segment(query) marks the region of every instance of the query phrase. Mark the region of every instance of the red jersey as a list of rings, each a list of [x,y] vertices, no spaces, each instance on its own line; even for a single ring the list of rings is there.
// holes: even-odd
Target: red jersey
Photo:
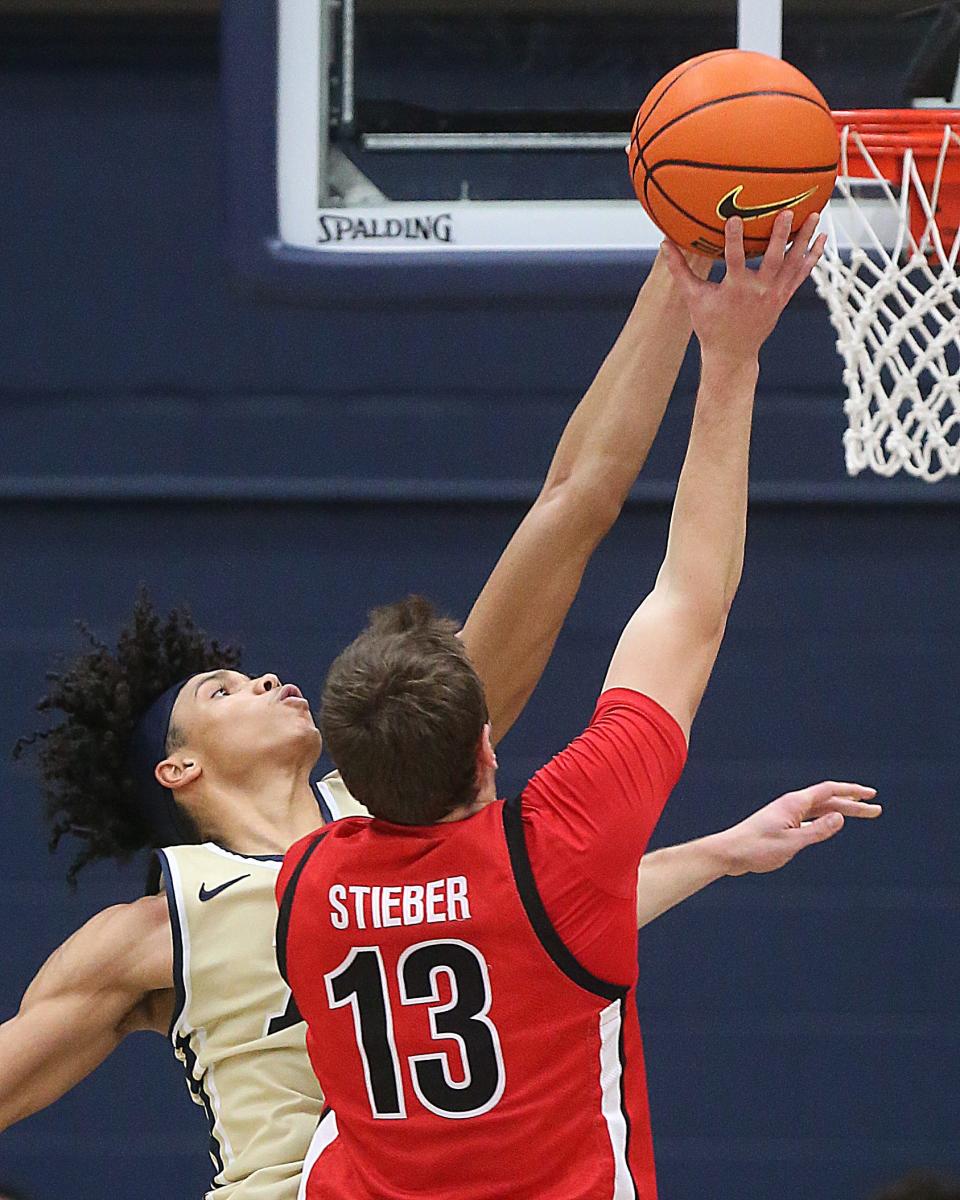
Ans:
[[[590,728],[532,780],[518,801],[492,803],[465,820],[429,826],[402,826],[367,818],[347,818],[297,843],[289,852],[279,879],[278,960],[308,1026],[307,1047],[328,1103],[305,1165],[306,1200],[655,1200],[656,1193],[641,1040],[632,988],[636,980],[636,876],[642,852],[683,764],[686,744],[676,723],[653,701],[622,688],[603,694]],[[604,978],[593,972],[600,962],[613,969]]]

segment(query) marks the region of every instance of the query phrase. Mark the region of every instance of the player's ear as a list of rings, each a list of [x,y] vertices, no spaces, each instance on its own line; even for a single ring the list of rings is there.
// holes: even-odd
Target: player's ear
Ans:
[[[477,760],[478,770],[489,770],[496,771],[498,764],[491,738],[491,725],[488,721],[484,726],[477,752]]]
[[[173,754],[156,765],[155,770],[155,777],[160,784],[174,791],[196,780],[202,772],[201,765],[190,755]]]

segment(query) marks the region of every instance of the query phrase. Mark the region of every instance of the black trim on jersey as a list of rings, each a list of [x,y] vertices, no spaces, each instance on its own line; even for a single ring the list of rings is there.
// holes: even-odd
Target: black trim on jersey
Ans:
[[[186,1007],[186,995],[183,970],[183,936],[172,873],[166,851],[159,849],[154,852],[160,865],[170,920],[173,948],[173,982],[175,994],[174,1009],[167,1036],[173,1040],[175,1028]]]
[[[279,906],[279,910],[276,935],[276,956],[279,973],[289,987],[287,976],[287,940],[293,899],[301,875],[310,858],[330,830],[324,830],[316,834],[291,875]]]
[[[631,1002],[635,1003],[635,997],[624,996],[619,1002],[620,1016],[620,1026],[618,1044],[618,1056],[620,1064],[619,1098],[621,1112],[623,1116],[626,1130],[624,1148],[624,1156],[626,1164],[628,1177],[631,1183],[634,1200],[639,1200],[639,1194],[630,1163],[630,1151],[632,1128],[626,1101],[625,1086],[627,1063],[624,1041],[626,1014],[626,1005]]]
[[[512,870],[521,901],[534,932],[543,947],[558,968],[573,982],[588,992],[610,1001],[622,1001],[630,989],[598,978],[584,968],[565,945],[550,920],[539,893],[530,862],[524,833],[521,809],[522,799],[518,797],[503,804],[503,823]]]
[[[202,1107],[206,1115],[210,1133],[209,1153],[216,1170],[216,1175],[222,1174],[225,1168],[222,1156],[220,1144],[215,1132],[216,1118],[211,1099],[206,1090],[203,1082],[205,1075],[197,1076],[196,1071],[198,1060],[188,1035],[179,1035],[175,1041],[175,1050],[181,1057],[189,1090],[194,1101]],[[224,1185],[213,1182],[214,1189]]]
[[[282,862],[284,858],[284,854],[271,854],[261,855],[247,854],[236,851],[226,846],[222,846],[217,843],[211,843],[224,852],[236,857],[256,861],[269,861]]]

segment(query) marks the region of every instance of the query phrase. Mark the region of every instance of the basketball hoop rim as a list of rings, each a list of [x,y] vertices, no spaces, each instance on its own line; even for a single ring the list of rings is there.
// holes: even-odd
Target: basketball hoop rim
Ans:
[[[868,149],[900,151],[910,148],[929,149],[940,148],[946,127],[955,127],[960,133],[960,108],[945,107],[935,109],[875,109],[835,110],[831,113],[839,131],[848,128],[858,136]]]
[[[832,114],[840,139],[840,158],[837,177],[841,198],[851,201],[851,195],[843,190],[855,185],[884,186],[888,201],[900,210],[901,234],[907,229],[917,245],[929,246],[931,236],[944,254],[957,245],[960,228],[960,107],[941,107],[933,109],[880,109],[834,110]],[[955,257],[950,260],[952,270]]]

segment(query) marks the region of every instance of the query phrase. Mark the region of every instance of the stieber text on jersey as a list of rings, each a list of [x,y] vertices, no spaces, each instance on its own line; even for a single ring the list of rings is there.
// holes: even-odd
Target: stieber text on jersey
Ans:
[[[352,926],[361,930],[466,920],[470,918],[466,876],[454,876],[419,884],[407,884],[402,886],[332,885],[328,894],[331,907],[330,919],[334,928],[342,930]]]

